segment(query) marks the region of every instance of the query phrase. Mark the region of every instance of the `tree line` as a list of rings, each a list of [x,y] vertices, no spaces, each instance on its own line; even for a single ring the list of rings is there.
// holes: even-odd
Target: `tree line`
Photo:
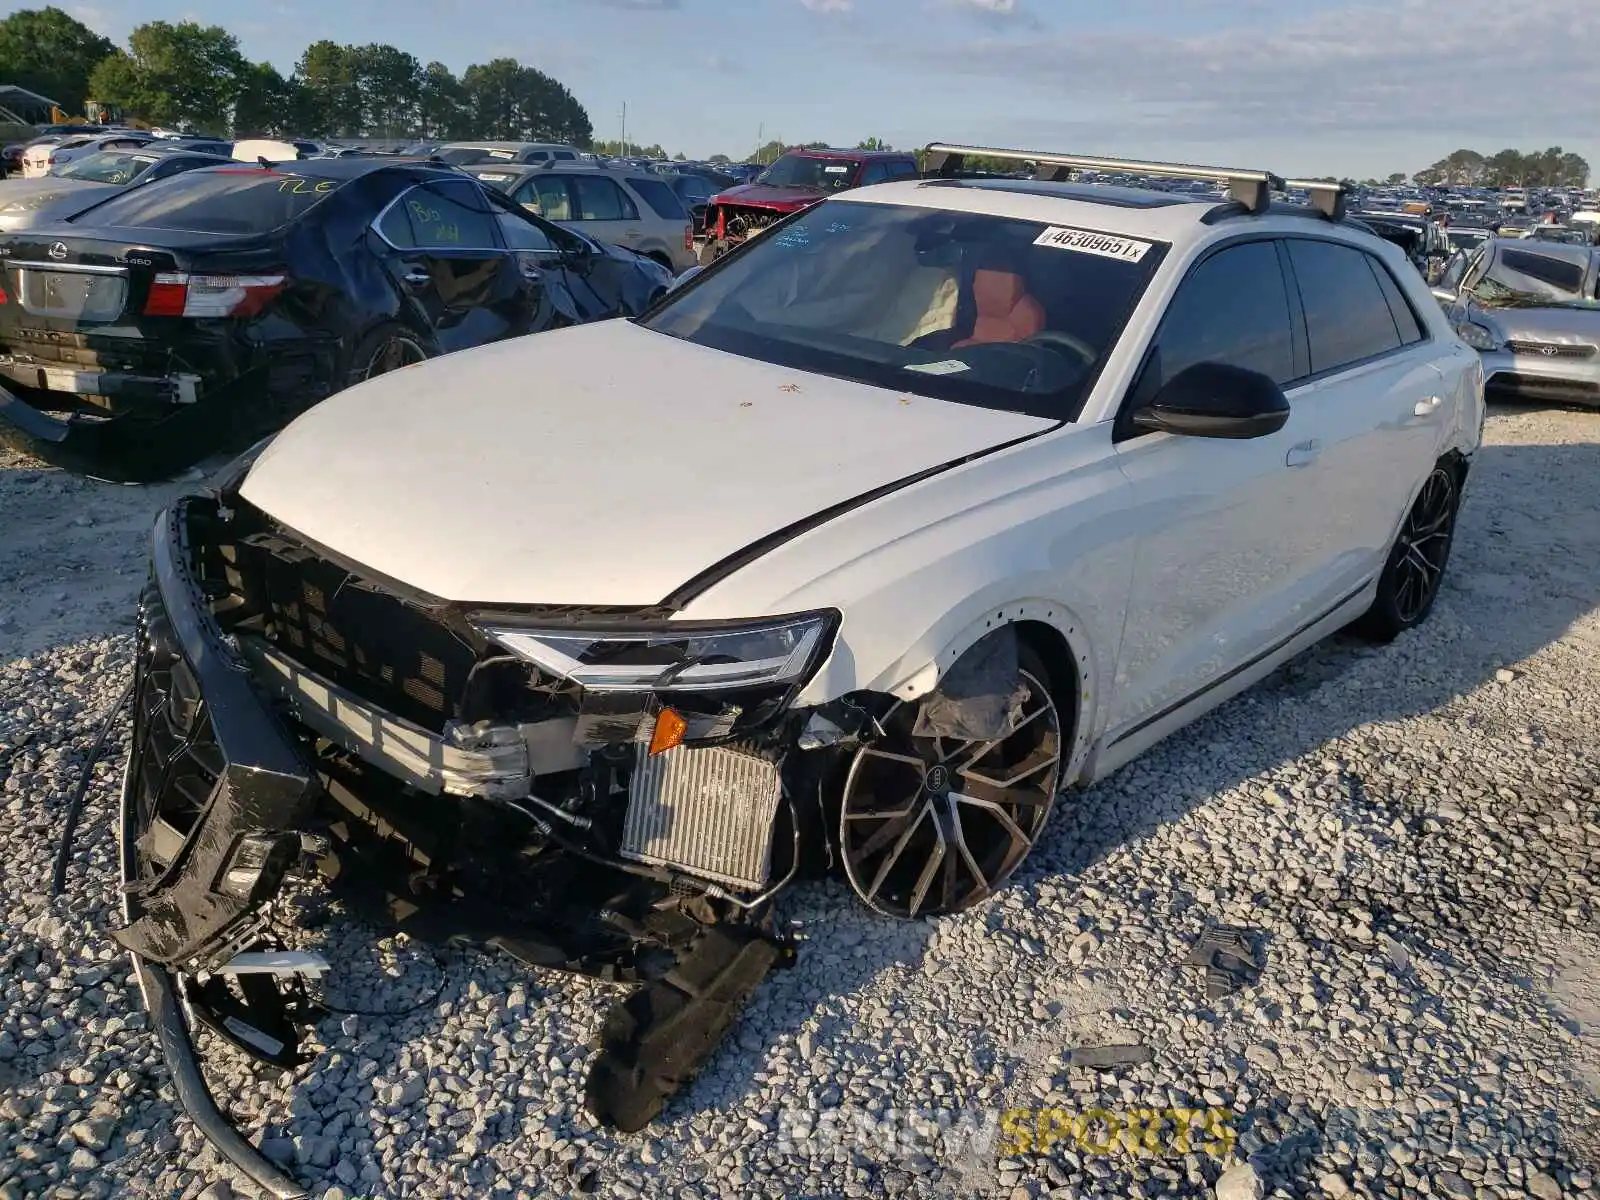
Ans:
[[[1460,149],[1411,176],[1417,185],[1429,186],[1437,184],[1482,187],[1587,187],[1591,167],[1583,157],[1554,146],[1541,151],[1526,153],[1507,148],[1489,156],[1469,149]]]
[[[0,79],[48,97],[75,115],[90,101],[148,123],[215,134],[389,139],[482,137],[486,139],[563,141],[587,148],[594,132],[586,111],[567,88],[547,74],[506,57],[471,66],[458,77],[443,62],[427,62],[387,44],[343,45],[324,40],[308,46],[287,78],[269,63],[252,62],[241,50],[236,36],[219,26],[190,21],[146,23],[133,30],[124,49],[56,7],[20,11],[0,21]]]

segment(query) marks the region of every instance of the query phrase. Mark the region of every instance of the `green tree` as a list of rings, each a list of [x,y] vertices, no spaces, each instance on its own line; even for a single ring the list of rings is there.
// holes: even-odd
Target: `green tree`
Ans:
[[[464,122],[465,92],[460,82],[449,68],[442,63],[436,61],[428,64],[422,73],[418,87],[417,130],[423,139],[451,139],[469,135]]]
[[[158,21],[139,26],[130,34],[127,61],[95,72],[91,81],[97,91],[109,89],[109,94],[93,96],[95,100],[131,111],[155,124],[190,127],[221,133],[229,128],[233,105],[253,67],[240,53],[236,37],[218,26],[202,26],[192,20],[173,23]]]
[[[715,154],[706,161],[712,164],[721,165],[729,164],[732,160],[727,155],[721,154]]]
[[[319,40],[304,50],[296,66],[295,75],[299,89],[300,110],[298,114],[305,134],[312,136],[342,135],[357,132],[361,121],[362,95],[352,48],[326,40]]]
[[[41,9],[22,9],[0,20],[0,82],[14,85],[50,98],[72,115],[82,115],[85,101],[111,102],[91,91],[90,80],[95,67],[116,50],[113,43],[60,9],[52,6]]]
[[[241,76],[239,91],[234,102],[231,123],[233,135],[237,138],[257,136],[282,137],[299,132],[300,99],[298,82],[295,78],[285,79],[270,63],[249,64]]]
[[[466,110],[470,115],[473,130],[489,139],[516,140],[561,141],[588,148],[594,132],[587,113],[565,87],[546,74],[507,57],[469,67],[462,77]]]
[[[365,46],[349,48],[356,84],[360,94],[360,132],[369,136],[393,138],[405,135],[420,125],[419,104],[423,71],[416,57],[385,44],[370,44]]]
[[[877,137],[869,137],[857,144],[856,149],[867,151],[889,151],[894,148],[888,143]]]

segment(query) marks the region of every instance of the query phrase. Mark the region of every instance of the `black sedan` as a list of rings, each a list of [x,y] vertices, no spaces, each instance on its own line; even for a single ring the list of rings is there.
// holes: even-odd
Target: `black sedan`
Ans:
[[[669,289],[671,274],[653,261],[545,222],[455,169],[432,162],[341,157],[270,166],[230,163],[127,189],[64,222],[0,237],[0,442],[97,477],[136,482],[168,476],[215,452],[253,441],[342,387],[429,357],[563,325],[641,312]]]

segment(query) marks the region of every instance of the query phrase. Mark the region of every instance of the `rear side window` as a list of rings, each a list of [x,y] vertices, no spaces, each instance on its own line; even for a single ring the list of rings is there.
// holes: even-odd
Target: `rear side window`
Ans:
[[[536,175],[521,186],[514,194],[518,203],[551,221],[565,221],[573,219],[573,211],[565,176]]]
[[[1387,301],[1403,345],[1410,345],[1425,339],[1423,326],[1401,289],[1386,266],[1368,255],[1368,264],[1374,274]]]
[[[400,249],[486,249],[499,247],[496,218],[471,185],[453,182],[413,187],[388,208],[379,225],[379,231],[386,240]]]
[[[1219,363],[1257,371],[1284,385],[1295,376],[1292,330],[1287,290],[1275,243],[1263,241],[1229,246],[1205,260],[1181,285],[1167,312],[1137,391],[1138,403],[1147,402],[1163,384],[1188,367],[1204,362]]]
[[[1288,246],[1305,315],[1312,374],[1326,372],[1397,349],[1402,343],[1394,315],[1364,251],[1330,242],[1291,239]]]
[[[234,167],[187,172],[121,193],[72,219],[84,225],[168,229],[207,233],[244,234],[273,231],[290,223],[341,186],[342,182],[253,167]]]
[[[640,196],[659,218],[675,220],[686,220],[686,213],[669,184],[657,179],[630,178],[626,182]]]
[[[638,220],[638,212],[633,203],[611,179],[600,176],[579,176],[570,177],[569,183],[574,189],[577,211],[575,219],[589,221],[607,221]]]
[[[894,161],[888,164],[888,180],[893,181],[914,178],[918,177],[918,169],[914,160]]]

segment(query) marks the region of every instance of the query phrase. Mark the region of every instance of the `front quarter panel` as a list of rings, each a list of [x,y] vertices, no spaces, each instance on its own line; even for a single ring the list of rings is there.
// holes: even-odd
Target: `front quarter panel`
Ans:
[[[1136,551],[1126,479],[1115,460],[1108,425],[1066,427],[933,476],[809,530],[732,574],[694,599],[679,615],[685,620],[735,618],[833,607],[843,614],[834,650],[798,698],[800,705],[817,704],[862,689],[912,698],[927,693],[961,653],[999,624],[1033,620],[1053,627],[1066,642],[1079,674],[1079,736],[1088,739],[1105,704],[1104,683],[1112,679]]]

